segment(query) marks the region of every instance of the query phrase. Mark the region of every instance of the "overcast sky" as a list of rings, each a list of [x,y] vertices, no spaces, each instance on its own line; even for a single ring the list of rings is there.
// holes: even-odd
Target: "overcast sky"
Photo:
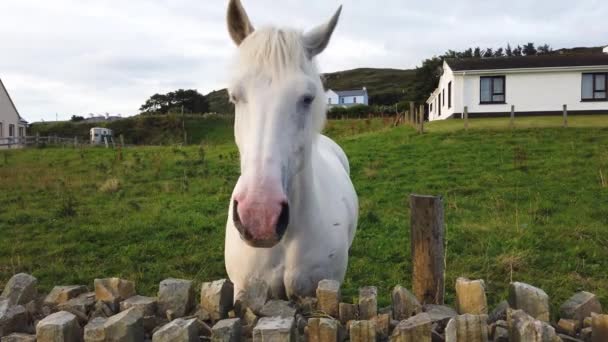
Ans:
[[[23,117],[29,121],[66,119],[74,114],[103,113],[133,115],[151,94],[183,88],[196,88],[203,94],[226,86],[228,62],[235,50],[225,28],[225,11],[228,0],[0,0],[0,75]],[[340,3],[344,4],[344,11],[330,47],[318,60],[323,72],[327,72],[363,67],[414,68],[425,58],[450,50],[477,46],[497,48],[507,43],[520,44],[530,41],[550,44],[553,48],[608,45],[608,0],[565,0],[535,1],[529,0],[487,1],[323,0],[242,0],[255,26],[274,24],[309,29],[330,17]]]

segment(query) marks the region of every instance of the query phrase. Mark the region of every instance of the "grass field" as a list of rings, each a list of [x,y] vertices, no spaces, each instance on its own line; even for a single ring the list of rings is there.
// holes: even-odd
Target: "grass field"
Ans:
[[[455,277],[485,278],[491,305],[506,297],[508,283],[513,279],[540,286],[550,295],[553,311],[576,290],[594,291],[608,305],[608,129],[608,117],[597,116],[591,128],[520,128],[513,131],[495,127],[504,124],[493,120],[471,120],[471,126],[485,129],[459,130],[460,120],[428,124],[429,133],[421,136],[408,127],[388,128],[380,121],[332,121],[328,129],[350,156],[353,181],[360,197],[360,225],[353,245],[344,291],[346,299],[356,296],[358,286],[377,285],[382,293],[381,304],[388,304],[388,290],[398,283],[410,286],[410,263],[408,193],[440,194],[445,198],[447,233],[447,302],[453,303]],[[46,291],[56,284],[91,284],[94,277],[119,276],[135,280],[140,294],[154,295],[159,281],[172,276],[202,281],[224,277],[223,240],[228,199],[238,175],[238,154],[227,132],[223,140],[216,136],[213,145],[128,148],[122,151],[100,149],[35,149],[0,153],[0,287],[14,272],[32,272]]]

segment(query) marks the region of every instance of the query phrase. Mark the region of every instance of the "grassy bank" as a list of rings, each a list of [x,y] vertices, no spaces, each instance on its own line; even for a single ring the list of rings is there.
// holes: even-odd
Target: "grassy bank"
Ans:
[[[430,133],[420,136],[407,127],[387,128],[377,120],[372,122],[332,121],[327,131],[344,147],[351,161],[352,177],[360,197],[360,225],[353,245],[344,291],[346,297],[355,297],[359,286],[376,284],[381,289],[383,305],[387,303],[389,289],[398,283],[410,286],[410,263],[408,193],[444,195],[447,227],[447,301],[453,301],[453,284],[457,276],[486,279],[491,304],[505,297],[510,279],[528,282],[547,290],[554,310],[575,291],[583,289],[597,293],[608,304],[608,275],[605,271],[608,249],[608,128],[602,127],[589,128],[471,129],[435,129],[441,125],[460,124],[456,121],[428,125]],[[136,280],[139,293],[154,295],[159,281],[167,277],[182,277],[201,281],[224,277],[223,241],[228,199],[238,175],[238,154],[230,139],[230,128],[216,144],[197,146],[138,147],[117,151],[102,149],[35,149],[0,153],[0,286],[16,271],[32,272],[46,291],[56,284],[89,283],[93,278],[116,275]]]

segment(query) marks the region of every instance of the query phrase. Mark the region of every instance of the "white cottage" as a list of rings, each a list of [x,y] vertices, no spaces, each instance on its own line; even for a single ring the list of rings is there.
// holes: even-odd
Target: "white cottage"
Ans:
[[[20,137],[25,137],[26,135],[27,122],[20,116],[10,96],[1,79],[0,80],[0,149],[4,149],[12,147],[21,147],[21,141]]]
[[[603,53],[597,54],[563,55],[550,55],[511,57],[455,59],[444,60],[443,71],[437,88],[427,100],[427,105],[430,121],[462,117],[464,106],[468,107],[469,117],[497,117],[510,115],[511,106],[515,107],[516,115],[549,115],[562,113],[563,105],[567,105],[569,114],[585,114],[608,113],[608,47]]]
[[[367,90],[364,86],[361,90],[352,90],[336,91],[329,89],[326,92],[327,102],[330,107],[335,106],[340,106],[345,107],[357,105],[369,105],[369,99]]]

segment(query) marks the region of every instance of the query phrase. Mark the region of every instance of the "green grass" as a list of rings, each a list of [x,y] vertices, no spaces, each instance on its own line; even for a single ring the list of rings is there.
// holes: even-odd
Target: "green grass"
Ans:
[[[387,304],[389,290],[396,284],[410,285],[411,272],[409,234],[408,193],[436,194],[444,196],[447,236],[447,302],[453,303],[455,279],[459,276],[485,279],[491,305],[506,298],[508,283],[513,279],[541,287],[550,295],[553,312],[575,291],[585,290],[597,293],[604,304],[608,304],[608,236],[608,130],[605,117],[596,117],[598,123],[589,128],[472,129],[468,131],[457,129],[432,130],[440,125],[457,125],[457,120],[429,125],[430,134],[418,135],[408,127],[389,128],[379,121],[331,121],[328,131],[344,147],[351,161],[352,177],[360,199],[360,222],[353,246],[343,293],[346,300],[355,297],[359,286],[377,285],[381,292],[381,304]],[[22,271],[34,273],[44,291],[58,284],[91,284],[94,277],[120,276],[134,280],[140,293],[150,295],[157,291],[158,282],[167,277],[180,277],[202,281],[225,277],[223,258],[223,240],[228,200],[238,175],[238,153],[232,142],[222,143],[218,132],[217,142],[204,147],[138,147],[118,151],[102,149],[35,149],[0,153],[0,287],[15,273]],[[471,122],[480,126],[501,125],[490,120]],[[232,139],[225,132],[224,141]]]
[[[563,118],[560,116],[530,116],[526,117],[516,117],[514,123],[514,127],[518,129],[525,128],[538,128],[563,127]],[[608,114],[606,115],[576,115],[568,117],[568,127],[577,128],[591,128],[608,127]],[[510,118],[494,118],[490,119],[469,119],[469,129],[498,130],[510,129]],[[464,120],[455,119],[453,120],[444,120],[431,122],[425,125],[425,129],[432,133],[443,132],[448,132],[464,129]]]

